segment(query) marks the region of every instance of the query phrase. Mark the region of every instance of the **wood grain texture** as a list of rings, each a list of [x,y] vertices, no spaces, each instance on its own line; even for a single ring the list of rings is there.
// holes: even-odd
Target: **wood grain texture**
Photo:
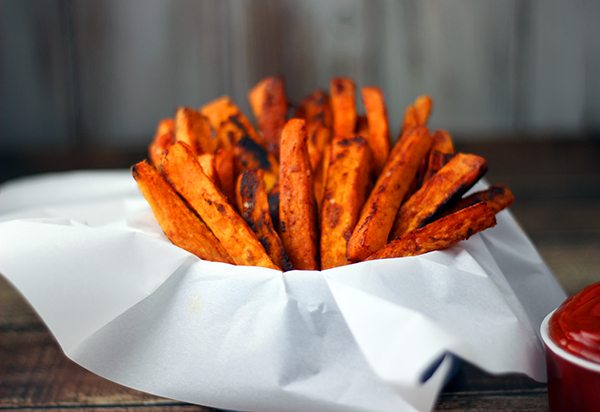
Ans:
[[[221,34],[220,8],[217,1],[195,2],[191,1],[133,0],[125,2],[110,0],[102,3],[72,2],[74,29],[75,64],[79,74],[81,131],[89,146],[127,146],[147,141],[159,119],[173,115],[178,106],[196,107],[226,92],[220,73],[227,62],[217,58],[227,49]],[[194,39],[211,39],[204,41],[191,41]]]
[[[293,103],[318,86],[325,88],[332,76],[352,76],[359,86],[370,85],[381,86],[388,100],[391,131],[396,134],[405,106],[421,93],[431,94],[436,102],[431,126],[449,128],[460,138],[467,133],[482,139],[499,132],[528,131],[590,132],[600,128],[600,82],[597,75],[600,65],[599,25],[600,7],[594,1],[531,1],[475,2],[464,0],[451,2],[425,1],[305,0],[207,0],[199,3],[192,0],[109,0],[99,3],[59,0],[50,3],[37,0],[0,0],[0,125],[3,131],[0,147],[29,151],[39,147],[129,147],[148,138],[158,119],[172,114],[178,105],[197,106],[221,94],[230,94],[246,113],[250,113],[245,94],[256,81],[268,75],[281,74],[286,77],[288,94]]]
[[[35,148],[60,150],[71,145],[73,117],[72,73],[67,25],[63,6],[58,2],[3,0],[0,3],[0,128],[2,136],[0,140],[0,150],[12,149]]]

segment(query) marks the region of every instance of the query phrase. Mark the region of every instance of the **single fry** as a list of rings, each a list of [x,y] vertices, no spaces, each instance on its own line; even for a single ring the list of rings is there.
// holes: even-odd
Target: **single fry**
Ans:
[[[168,150],[175,142],[175,136],[173,131],[168,131],[161,134],[157,134],[155,138],[149,146],[148,151],[151,162],[155,167],[160,168],[162,161]]]
[[[313,183],[313,189],[317,206],[317,210],[320,211],[324,194],[325,188],[331,156],[331,144],[328,144],[325,148],[321,157],[321,160],[315,172],[315,175]]]
[[[242,217],[254,232],[272,260],[276,264],[284,271],[292,270],[292,265],[284,249],[283,244],[279,236],[275,230],[271,218],[267,194],[261,170],[248,170],[239,175],[236,186],[236,196],[238,208]]]
[[[326,127],[330,128],[332,125],[332,110],[329,96],[324,90],[318,89],[303,99],[300,103],[295,117],[301,118],[305,119],[307,127],[312,124],[319,123]]]
[[[175,118],[175,135],[176,141],[180,141],[189,145],[196,154],[207,153],[213,153],[216,146],[215,144],[216,140],[212,139],[210,125],[207,119],[197,111],[192,109],[183,107],[177,110]]]
[[[348,256],[351,261],[359,261],[363,260],[385,245],[399,207],[403,200],[422,160],[431,147],[431,138],[427,129],[419,127],[411,130],[401,142],[399,147],[389,158],[361,212],[360,217],[348,244]]]
[[[426,126],[432,110],[433,102],[430,96],[425,95],[417,97],[413,104],[409,106],[406,110],[402,128],[402,132],[408,131],[409,129],[417,127],[422,127]]]
[[[248,96],[249,102],[263,136],[266,145],[266,149],[277,158],[279,157],[279,144],[281,132],[285,124],[288,110],[288,104],[285,91],[285,83],[283,77],[279,76],[274,76],[263,79],[249,92]]]
[[[336,139],[332,145],[331,154],[331,160],[327,176],[326,186],[321,209],[321,237],[320,241],[321,263],[321,270],[345,265],[350,263],[347,257],[347,245],[366,197],[366,190],[369,183],[371,166],[370,159],[370,150],[365,138],[358,136],[346,138]]]
[[[319,165],[326,146],[331,140],[331,133],[332,115],[329,97],[325,91],[317,90],[302,100],[296,113],[296,117],[305,119],[308,137],[308,149],[311,166],[311,170],[315,173]]]
[[[218,178],[220,184],[220,188],[223,193],[229,200],[230,204],[234,205],[235,193],[235,183],[234,160],[234,153],[232,149],[219,148],[215,154],[215,167]]]
[[[244,114],[237,105],[236,106],[228,96],[223,96],[208,103],[200,108],[200,112],[207,118],[213,130],[218,131],[224,122],[231,121],[237,124],[238,128],[243,129],[245,133],[256,142],[265,147],[264,140],[256,131],[249,119]]]
[[[205,173],[214,184],[220,187],[220,183],[218,179],[218,176],[215,163],[215,156],[210,153],[204,153],[197,156],[198,161],[200,164],[204,173]]]
[[[318,257],[317,236],[311,171],[307,149],[307,137],[305,125],[305,121],[300,119],[290,119],[282,131],[280,161],[281,159],[279,186],[280,194],[279,198],[280,202],[279,208],[280,230],[282,242],[295,269],[319,270]]]
[[[148,161],[142,161],[131,167],[132,174],[145,198],[150,206],[162,230],[172,243],[196,255],[201,259],[228,263],[232,263],[232,259],[216,237],[200,218],[192,211],[188,207],[175,191]]]
[[[174,119],[170,118],[166,118],[159,121],[155,135],[155,138],[162,135],[169,133],[174,133],[175,131],[175,123]]]
[[[268,193],[268,200],[271,217],[275,230],[279,233],[280,226],[279,213],[279,183],[276,183]]]
[[[171,184],[190,206],[202,219],[215,235],[227,251],[233,262],[239,265],[257,266],[278,269],[267,254],[255,235],[245,222],[227,201],[225,197],[210,179],[205,174],[190,148],[184,143],[178,142],[169,149],[163,164],[163,170]]]
[[[433,141],[426,167],[426,170],[422,178],[422,183],[428,180],[451,159],[454,153],[454,146],[450,134],[444,130],[437,130],[433,135]]]
[[[487,189],[474,193],[459,200],[450,209],[446,210],[441,215],[445,216],[480,202],[486,202],[490,208],[494,210],[494,213],[497,213],[511,205],[514,201],[515,198],[511,190],[506,185],[493,185]]]
[[[400,237],[404,234],[421,226],[434,216],[437,211],[454,198],[460,196],[472,186],[487,171],[487,163],[485,159],[477,155],[458,153],[416,192],[401,206],[389,239],[395,239]]]
[[[400,238],[392,241],[365,260],[369,260],[420,255],[435,250],[442,250],[450,247],[462,240],[468,239],[471,235],[496,225],[495,211],[484,201],[463,209],[405,234]]]
[[[355,84],[351,79],[342,77],[331,79],[330,86],[330,91],[333,116],[333,128],[334,136],[340,136],[345,137],[354,135],[357,118],[355,99]]]
[[[373,87],[364,87],[362,90],[362,97],[365,108],[368,121],[368,142],[372,153],[373,163],[373,167],[375,175],[379,175],[386,162],[390,152],[390,145],[389,128],[385,103],[383,93],[379,88]]]
[[[248,136],[245,136],[237,142],[234,147],[235,161],[235,168],[237,174],[247,170],[256,170],[260,169],[264,171],[264,177],[268,192],[277,182],[279,175],[279,165],[274,155],[268,152]]]

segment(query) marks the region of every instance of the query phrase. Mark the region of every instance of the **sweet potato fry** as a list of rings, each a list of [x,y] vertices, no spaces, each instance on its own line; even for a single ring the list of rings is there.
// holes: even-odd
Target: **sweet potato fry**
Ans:
[[[415,229],[421,226],[434,216],[437,211],[453,199],[460,196],[472,186],[487,171],[487,164],[485,159],[479,156],[468,154],[458,153],[416,192],[402,206],[398,212],[390,237],[390,241],[400,237],[405,233]]]
[[[348,243],[348,256],[351,261],[361,261],[385,245],[396,214],[405,196],[421,162],[431,146],[431,139],[427,128],[413,128],[400,143],[400,147],[390,156],[371,193],[362,210],[357,224]]]
[[[276,182],[279,176],[279,165],[273,154],[269,152],[246,135],[234,145],[235,163],[236,175],[247,170],[256,170],[261,169],[264,171],[264,175],[267,191],[270,191]]]
[[[309,95],[304,98],[300,103],[297,111],[295,117],[305,119],[307,127],[312,124],[319,123],[326,127],[330,128],[332,125],[332,112],[329,95],[324,91],[320,89],[317,89]]]
[[[273,187],[268,194],[268,200],[271,217],[275,230],[279,233],[280,226],[279,213],[279,183],[276,183]]]
[[[350,263],[347,257],[347,245],[366,197],[366,190],[369,182],[371,166],[370,159],[370,150],[365,137],[357,136],[346,138],[336,138],[331,148],[331,160],[327,176],[326,187],[321,210],[321,239],[320,243],[321,261],[321,270],[345,265]]]
[[[331,139],[331,128],[332,118],[331,107],[329,101],[329,96],[323,90],[317,90],[302,100],[296,113],[296,117],[305,119],[308,138],[308,149],[311,165],[311,169],[314,173],[319,166],[324,149]]]
[[[426,126],[432,110],[433,101],[430,96],[424,95],[418,97],[412,105],[408,106],[406,110],[402,128],[403,133],[414,127]]]
[[[175,118],[175,135],[176,141],[184,142],[189,145],[196,154],[207,153],[213,153],[216,147],[216,139],[212,139],[210,125],[207,119],[200,113],[193,109],[182,107],[177,110]]]
[[[276,264],[284,271],[292,270],[292,265],[284,249],[283,244],[272,223],[267,195],[261,170],[248,170],[239,175],[236,186],[236,196],[238,208],[242,217],[254,232],[272,260]]]
[[[161,135],[163,135],[167,133],[174,133],[175,131],[175,123],[174,119],[170,118],[166,118],[159,121],[155,135],[155,138]]]
[[[427,163],[426,170],[422,178],[422,183],[428,180],[451,159],[454,152],[454,148],[450,134],[444,130],[437,130],[433,135],[433,142]]]
[[[368,121],[368,142],[371,150],[373,161],[373,169],[377,177],[383,168],[390,152],[390,146],[389,129],[387,115],[383,93],[379,88],[373,87],[362,87],[362,97],[365,108]]]
[[[218,176],[218,180],[220,184],[220,188],[224,195],[228,198],[229,202],[233,205],[235,201],[235,184],[234,161],[234,153],[232,149],[219,148],[215,154],[215,164],[216,172]]]
[[[285,91],[285,83],[283,77],[279,76],[275,76],[265,78],[252,88],[248,95],[249,102],[263,136],[266,145],[266,149],[277,158],[279,157],[279,144],[281,132],[285,124],[288,110],[288,104]]]
[[[295,269],[319,270],[316,224],[311,171],[308,157],[305,121],[301,119],[291,119],[286,124],[282,132],[280,149],[281,153],[280,177],[279,181],[280,197],[279,213],[281,238],[292,263]]]
[[[154,167],[145,161],[142,161],[133,166],[131,171],[143,195],[149,204],[159,224],[167,237],[176,245],[194,254],[202,259],[221,262],[232,263],[232,259],[216,237],[200,218],[190,209],[174,190],[157,171]]]
[[[244,130],[246,134],[256,142],[264,147],[264,139],[258,134],[250,121],[240,109],[237,105],[234,104],[228,96],[222,96],[205,105],[200,108],[200,112],[208,119],[213,130],[218,131],[223,123],[228,121],[232,121],[238,125],[238,127]]]
[[[315,172],[315,175],[313,183],[313,188],[317,209],[320,212],[325,189],[325,187],[331,156],[331,144],[328,144],[325,148],[321,157],[321,160]]]
[[[209,153],[204,153],[197,156],[198,161],[201,166],[203,171],[216,186],[220,187],[220,183],[218,179],[218,176],[215,163],[215,158],[213,154]]]
[[[223,194],[205,174],[190,148],[184,143],[178,142],[169,149],[163,164],[163,170],[167,178],[177,191],[187,202],[194,211],[198,214],[219,240],[235,263],[241,265],[260,266],[278,269],[267,254],[255,235],[245,222],[228,202]]]
[[[420,255],[435,250],[446,249],[476,233],[495,225],[496,221],[494,210],[484,201],[461,210],[406,233],[400,238],[392,241],[370,256],[366,260],[390,258]]]
[[[496,214],[514,202],[514,196],[511,190],[506,185],[493,185],[487,189],[474,193],[459,200],[450,208],[444,211],[440,216],[445,216],[480,202],[486,202],[491,209],[495,212]]]
[[[330,85],[330,91],[333,116],[333,128],[334,136],[340,136],[345,137],[354,135],[357,118],[355,99],[355,85],[352,79],[340,77],[331,80]]]
[[[155,167],[160,168],[161,163],[163,158],[168,150],[169,147],[175,143],[175,136],[173,131],[168,131],[161,134],[157,134],[155,138],[149,146],[148,151],[151,162]]]

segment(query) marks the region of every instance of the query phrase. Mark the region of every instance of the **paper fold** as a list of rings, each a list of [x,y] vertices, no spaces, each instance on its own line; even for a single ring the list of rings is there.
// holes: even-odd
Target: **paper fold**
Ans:
[[[38,312],[68,356],[87,369],[126,386],[178,400],[235,410],[409,411],[431,409],[452,366],[453,354],[493,373],[520,372],[542,381],[545,377],[543,350],[536,332],[543,317],[564,299],[564,293],[508,211],[498,215],[498,226],[446,250],[415,257],[372,261],[320,272],[297,271],[287,272],[202,261],[167,241],[127,172],[58,174],[15,183],[0,187],[0,272],[14,284]],[[432,365],[438,365],[431,376],[422,382]]]

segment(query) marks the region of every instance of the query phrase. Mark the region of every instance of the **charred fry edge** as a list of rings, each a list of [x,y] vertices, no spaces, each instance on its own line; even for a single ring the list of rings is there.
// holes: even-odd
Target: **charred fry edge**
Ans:
[[[348,244],[348,257],[353,261],[360,261],[367,257],[386,244],[391,229],[396,215],[401,204],[408,191],[422,160],[429,150],[431,143],[431,138],[426,128],[414,128],[399,142],[399,146],[389,158],[383,170],[363,207],[357,224]]]
[[[442,250],[450,247],[463,240],[467,239],[474,234],[493,226],[496,224],[495,211],[484,201],[458,211],[405,234],[400,238],[392,241],[383,248],[371,255],[366,260],[414,256],[437,250]]]
[[[487,169],[487,161],[478,155],[459,153],[449,162],[445,165],[413,195],[403,204],[398,213],[390,235],[390,240],[397,238],[408,232],[421,226],[433,216],[446,204],[464,193],[477,182]]]
[[[163,165],[163,170],[168,180],[182,197],[186,200],[192,209],[198,214],[219,240],[235,263],[243,265],[261,266],[275,269],[279,269],[271,260],[251,229],[230,204],[222,193],[206,175],[189,147],[184,143],[178,142],[169,149]]]
[[[248,170],[239,175],[236,185],[236,196],[238,208],[241,215],[255,233],[268,254],[275,263],[285,271],[294,269],[284,249],[283,244],[273,225],[270,213],[268,200],[264,182],[262,175],[262,171]]]

